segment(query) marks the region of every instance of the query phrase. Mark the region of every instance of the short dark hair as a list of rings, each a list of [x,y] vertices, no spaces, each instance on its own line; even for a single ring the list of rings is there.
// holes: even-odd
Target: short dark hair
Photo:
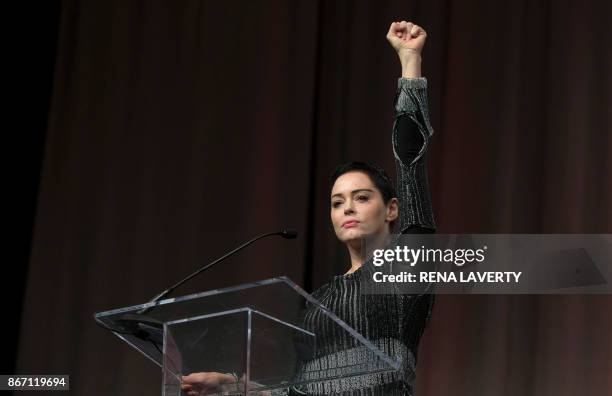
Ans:
[[[387,205],[391,199],[397,196],[396,191],[387,174],[383,168],[375,164],[367,162],[354,161],[338,165],[331,176],[331,184],[332,186],[339,177],[344,174],[353,171],[358,171],[366,173],[372,181],[376,188],[380,191],[383,198],[383,202]]]

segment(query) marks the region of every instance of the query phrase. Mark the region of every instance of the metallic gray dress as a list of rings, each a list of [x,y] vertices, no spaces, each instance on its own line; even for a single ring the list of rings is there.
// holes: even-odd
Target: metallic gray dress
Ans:
[[[341,378],[287,389],[285,394],[294,395],[395,395],[412,396],[415,375],[416,357],[419,341],[431,314],[434,298],[434,294],[368,294],[362,292],[373,278],[363,275],[373,268],[371,262],[367,261],[358,270],[351,274],[334,277],[331,281],[315,291],[312,295],[345,322],[390,356],[402,362],[402,372],[380,373]],[[397,174],[397,189],[400,211],[398,230],[404,233],[433,233],[435,227],[427,181],[425,158],[427,144],[433,132],[428,119],[427,102],[427,80],[423,78],[410,79],[400,78],[395,99],[395,119],[392,138]],[[303,312],[304,327],[317,333],[317,349],[315,359],[298,362],[298,370],[308,371],[314,368],[332,368],[360,362],[360,349],[352,337],[338,331],[326,321],[320,310],[314,307],[307,307]]]

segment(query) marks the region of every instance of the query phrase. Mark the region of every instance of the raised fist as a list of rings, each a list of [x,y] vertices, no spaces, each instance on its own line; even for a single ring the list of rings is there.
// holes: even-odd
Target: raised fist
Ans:
[[[425,42],[427,35],[424,29],[417,25],[411,22],[402,21],[400,22],[393,22],[390,27],[386,37],[389,42],[400,56],[407,55],[411,53],[420,54]]]

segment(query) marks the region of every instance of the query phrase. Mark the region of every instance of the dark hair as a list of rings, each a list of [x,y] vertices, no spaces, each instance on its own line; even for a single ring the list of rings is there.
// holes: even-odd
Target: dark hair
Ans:
[[[389,177],[383,168],[371,163],[355,161],[338,165],[331,176],[331,184],[332,186],[339,177],[344,174],[353,171],[358,171],[366,173],[372,181],[376,188],[380,191],[383,198],[383,202],[387,205],[391,199],[397,196],[395,189],[392,184]]]

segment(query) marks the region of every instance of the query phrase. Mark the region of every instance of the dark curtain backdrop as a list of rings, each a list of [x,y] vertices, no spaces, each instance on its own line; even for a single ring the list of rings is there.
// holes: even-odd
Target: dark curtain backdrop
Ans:
[[[266,239],[186,285],[177,295],[286,274],[310,291],[348,268],[348,256],[329,225],[329,175],[337,163],[359,159],[377,162],[393,173],[391,142],[392,103],[400,67],[384,36],[392,20],[410,19],[425,27],[429,34],[422,68],[429,81],[429,103],[435,135],[427,158],[439,233],[612,233],[612,79],[610,7],[606,1],[345,1],[62,1],[60,7],[55,67],[21,321],[16,373],[71,374],[72,395],[151,395],[160,392],[160,369],[93,323],[92,312],[141,303],[194,269],[256,234],[291,226],[300,232],[299,240]],[[419,352],[417,395],[422,396],[555,395],[612,395],[612,296],[444,296],[439,297]]]

